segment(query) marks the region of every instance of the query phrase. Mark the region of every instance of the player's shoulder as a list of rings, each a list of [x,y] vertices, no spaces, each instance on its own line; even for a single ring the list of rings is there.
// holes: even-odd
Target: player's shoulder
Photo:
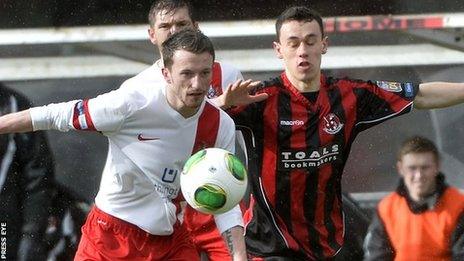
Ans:
[[[218,65],[223,69],[229,70],[232,71],[239,71],[237,67],[236,67],[230,63],[225,61],[215,61],[214,63]]]
[[[120,87],[121,91],[131,93],[140,93],[149,95],[150,94],[166,85],[166,83],[161,73],[151,66],[151,67],[138,74],[137,75],[126,80],[122,83]]]
[[[281,76],[276,76],[278,77],[273,77],[266,80],[261,81],[261,82],[253,91],[253,93],[260,93],[265,92],[269,94],[270,95],[284,89],[283,78],[282,80]]]
[[[140,81],[150,82],[151,81],[157,81],[164,80],[161,70],[158,63],[155,63],[136,75],[130,78],[129,80]]]
[[[205,99],[205,106],[209,106],[211,108],[215,111],[219,113],[219,120],[222,121],[234,124],[234,122],[230,116],[223,110],[216,106],[214,103],[207,99]]]
[[[166,84],[164,81],[157,81],[147,80],[143,78],[137,77],[133,77],[124,81],[119,88],[112,92],[112,95],[118,100],[125,103],[132,110],[137,110],[146,106],[152,103],[157,103],[157,101],[163,97],[162,93],[164,88]]]
[[[388,194],[379,201],[378,205],[379,209],[391,209],[397,207],[398,202],[404,200],[404,197],[399,193],[396,191],[395,191]]]
[[[346,77],[337,77],[322,75],[321,78],[321,85],[322,87],[330,90],[335,89],[341,89],[339,88],[345,89],[349,88],[354,89],[361,88],[372,87],[375,85],[373,82],[355,78]]]
[[[449,195],[453,200],[456,200],[462,202],[464,205],[464,193],[456,187],[452,186],[447,186],[444,193],[445,195]]]
[[[235,77],[237,75],[241,75],[241,73],[239,69],[233,65],[227,62],[221,61],[215,61],[215,63],[221,70],[221,74],[224,76],[229,76],[231,75]]]

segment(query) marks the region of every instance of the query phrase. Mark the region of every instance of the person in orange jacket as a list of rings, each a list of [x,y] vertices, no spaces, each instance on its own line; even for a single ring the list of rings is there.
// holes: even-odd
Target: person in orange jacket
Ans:
[[[440,171],[440,159],[438,150],[432,141],[419,136],[415,136],[404,141],[398,153],[397,169],[401,178],[397,190],[380,201],[364,242],[365,260],[464,260],[464,195],[456,188],[448,185],[445,181],[445,177]]]

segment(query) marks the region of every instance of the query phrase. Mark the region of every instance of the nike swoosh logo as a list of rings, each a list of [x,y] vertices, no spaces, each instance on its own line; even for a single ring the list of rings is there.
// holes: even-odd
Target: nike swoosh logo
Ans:
[[[159,138],[145,137],[142,136],[142,134],[139,134],[137,137],[139,141],[146,141],[159,140]]]

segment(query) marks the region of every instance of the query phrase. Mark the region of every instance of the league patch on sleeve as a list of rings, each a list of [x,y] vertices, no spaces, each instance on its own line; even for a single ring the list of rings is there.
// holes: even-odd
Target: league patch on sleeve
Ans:
[[[410,98],[414,96],[414,88],[412,83],[406,83],[404,84],[405,90],[405,96],[406,98]]]
[[[376,85],[381,88],[387,91],[392,92],[401,92],[402,90],[401,83],[397,82],[383,81],[376,81]]]

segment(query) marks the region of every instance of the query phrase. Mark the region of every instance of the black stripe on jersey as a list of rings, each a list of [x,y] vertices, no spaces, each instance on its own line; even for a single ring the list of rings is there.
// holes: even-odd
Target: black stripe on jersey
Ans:
[[[326,186],[324,207],[325,211],[324,216],[324,222],[326,226],[328,233],[328,243],[333,250],[336,251],[341,247],[336,240],[336,234],[337,232],[332,219],[332,215],[334,202],[339,202],[341,208],[341,178],[342,172],[338,173],[336,170],[341,168],[337,168],[338,163],[333,163],[331,166],[332,170],[332,174],[327,182]],[[331,107],[331,112],[336,114],[339,118],[341,122],[346,122],[346,116],[341,97],[341,93],[339,88],[333,88],[327,92]],[[345,145],[344,143],[345,137],[345,131],[348,131],[349,134],[351,130],[347,130],[343,131],[343,130],[335,134],[332,143],[335,144],[339,144],[342,149]],[[336,213],[337,216],[341,216],[341,213]]]
[[[276,202],[274,202],[275,206],[276,212],[286,223],[288,229],[292,234],[291,213],[291,208],[289,207],[292,203],[291,194],[290,171],[277,171],[275,186],[276,196],[275,195]],[[291,102],[291,98],[288,92],[280,92],[278,99],[278,113],[277,122],[278,126],[276,126],[278,136],[277,141],[279,148],[291,148],[290,139],[292,131],[292,126],[288,125],[283,125],[279,126],[280,119],[292,119]],[[280,164],[278,161],[276,165]],[[278,153],[280,154],[280,150]]]
[[[315,228],[315,218],[317,205],[319,174],[318,168],[311,168],[307,173],[305,194],[304,195],[304,213],[308,226],[308,235],[311,249],[315,256],[319,258],[323,258],[323,250],[319,241],[320,239],[319,232]],[[315,114],[308,109],[308,126],[306,132],[306,148],[318,148],[320,144],[318,129],[318,114]]]

